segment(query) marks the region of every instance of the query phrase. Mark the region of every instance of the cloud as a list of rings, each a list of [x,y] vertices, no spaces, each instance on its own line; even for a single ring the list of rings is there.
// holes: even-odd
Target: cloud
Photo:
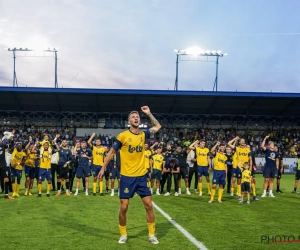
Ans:
[[[31,0],[23,1],[12,0],[0,2],[0,66],[1,72],[0,85],[7,85],[12,83],[12,53],[1,48],[14,46],[29,47],[40,47],[49,46],[58,48],[58,86],[82,88],[126,88],[149,89],[173,89],[175,78],[175,56],[174,49],[183,49],[189,46],[199,46],[205,49],[220,49],[229,53],[228,57],[220,59],[219,69],[219,90],[255,90],[268,91],[269,84],[273,84],[272,88],[279,91],[289,91],[288,82],[298,82],[297,67],[287,60],[284,53],[278,52],[284,43],[286,51],[293,51],[295,61],[299,56],[299,45],[292,42],[295,36],[288,36],[232,35],[233,34],[258,34],[293,33],[296,26],[289,23],[290,31],[284,30],[284,24],[272,25],[277,15],[265,17],[258,14],[254,3],[242,3],[238,1],[222,2],[190,0],[188,4],[180,0],[169,1],[109,0],[95,1],[66,0],[60,1],[56,0],[50,1]],[[17,53],[16,66],[19,86],[54,86],[54,60],[51,54],[46,55],[52,57],[23,57],[25,53]],[[204,90],[212,90],[215,74],[215,64],[190,62],[181,62],[179,66],[179,89]],[[262,11],[268,8],[268,14],[278,7],[261,4]],[[300,91],[300,86],[295,86],[295,91]]]

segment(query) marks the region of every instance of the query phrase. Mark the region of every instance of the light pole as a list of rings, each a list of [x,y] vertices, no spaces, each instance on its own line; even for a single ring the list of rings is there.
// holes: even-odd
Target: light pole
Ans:
[[[179,66],[180,56],[193,56],[197,58],[186,60],[189,61],[202,61],[198,58],[201,57],[207,57],[206,61],[208,62],[212,62],[208,60],[209,57],[215,57],[216,59],[216,73],[214,85],[213,90],[215,89],[217,92],[218,88],[218,72],[219,58],[227,55],[226,53],[222,53],[222,51],[218,50],[219,51],[214,50],[210,51],[211,50],[202,50],[201,48],[197,47],[193,47],[185,50],[173,50],[176,54],[176,69],[175,88],[174,86],[175,91],[178,91],[178,70]]]
[[[27,52],[36,51],[33,49],[23,48],[19,48],[13,47],[15,48],[7,48],[8,51],[13,52],[14,67],[13,78],[13,87],[18,87],[17,81],[16,68],[16,52]],[[56,48],[49,48],[40,50],[38,50],[47,53],[54,53],[55,65],[55,76],[54,74],[55,81],[55,85],[54,83],[55,88],[58,88],[57,71],[57,59],[58,61],[57,52],[58,52]],[[38,57],[42,57],[40,56],[35,56]],[[25,56],[26,58],[26,55]]]

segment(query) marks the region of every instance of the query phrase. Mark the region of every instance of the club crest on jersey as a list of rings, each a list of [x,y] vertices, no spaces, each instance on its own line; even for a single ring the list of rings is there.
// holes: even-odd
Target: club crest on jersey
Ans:
[[[124,193],[129,193],[129,189],[127,188],[125,188],[124,191]]]
[[[128,141],[131,142],[132,142],[132,139],[130,137]]]

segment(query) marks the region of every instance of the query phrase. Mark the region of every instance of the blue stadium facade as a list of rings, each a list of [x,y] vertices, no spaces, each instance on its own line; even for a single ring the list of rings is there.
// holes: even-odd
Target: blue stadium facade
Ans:
[[[46,120],[48,119],[60,121],[73,119],[76,120],[88,120],[95,124],[100,120],[106,119],[106,127],[112,127],[111,120],[126,120],[128,113],[133,110],[139,110],[141,106],[148,105],[153,113],[166,124],[179,124],[194,123],[200,125],[221,124],[238,124],[243,125],[264,124],[268,126],[300,126],[300,93],[279,93],[239,92],[184,91],[144,90],[122,89],[80,89],[62,88],[0,87],[0,119],[7,117],[18,119],[22,122],[30,122],[33,118]]]

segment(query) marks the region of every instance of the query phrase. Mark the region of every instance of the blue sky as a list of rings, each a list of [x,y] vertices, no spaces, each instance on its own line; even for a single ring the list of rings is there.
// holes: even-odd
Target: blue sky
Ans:
[[[221,50],[229,55],[220,59],[219,72],[219,90],[234,91],[299,92],[300,88],[300,34],[299,17],[300,1],[258,0],[185,0],[81,0],[24,0],[0,0],[0,86],[12,86],[13,68],[12,54],[1,48],[14,47],[38,47],[49,46],[59,48],[58,57],[58,77],[59,87],[94,88],[168,89],[174,89],[176,56],[173,49],[183,49],[193,46],[198,46],[206,50]],[[25,54],[19,53],[17,57],[17,74],[19,86],[41,86],[50,87],[54,86],[54,59],[38,57],[21,57]],[[215,76],[215,64],[200,62],[179,62],[179,90],[212,90]]]

